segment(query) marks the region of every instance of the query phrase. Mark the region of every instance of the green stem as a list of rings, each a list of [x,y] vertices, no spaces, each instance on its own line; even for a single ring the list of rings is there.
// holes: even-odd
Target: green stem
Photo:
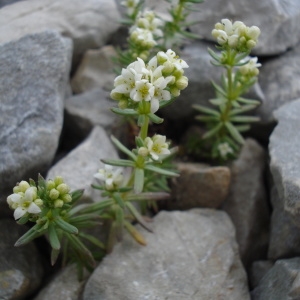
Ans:
[[[146,140],[145,139],[148,135],[149,118],[146,114],[144,118],[144,123],[142,125],[139,135],[140,136],[142,140]]]

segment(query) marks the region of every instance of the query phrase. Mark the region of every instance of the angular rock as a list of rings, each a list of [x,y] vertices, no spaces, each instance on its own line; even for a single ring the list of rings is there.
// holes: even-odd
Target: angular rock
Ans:
[[[274,112],[274,117],[279,122],[270,137],[269,150],[271,160],[270,167],[274,182],[279,194],[280,199],[282,199],[284,203],[284,209],[292,215],[295,215],[295,220],[299,219],[300,209],[300,170],[299,166],[300,162],[300,154],[299,150],[300,146],[300,130],[299,132],[300,125],[299,121],[300,107],[300,99],[297,100],[283,106]],[[300,227],[300,222],[298,222],[298,223]]]
[[[1,219],[0,222],[0,269],[0,299],[5,299],[9,300],[18,299],[23,299],[35,292],[41,283],[43,275],[43,269],[41,261],[41,258],[37,249],[33,243],[16,248],[14,245],[17,240],[26,232],[25,226],[17,225],[15,221],[8,219]]]
[[[177,168],[180,174],[178,178],[174,179],[172,183],[172,200],[167,203],[169,209],[173,210],[175,209],[184,210],[198,207],[213,208],[219,208],[228,195],[230,183],[230,172],[229,168],[224,166],[212,167],[206,165],[195,163],[178,163]]]
[[[111,91],[113,87],[115,76],[116,78],[116,73],[113,71],[114,65],[112,58],[117,56],[115,49],[111,46],[105,46],[101,48],[94,50],[89,50],[85,53],[81,62],[77,69],[75,74],[72,79],[71,84],[73,92],[77,94],[80,93],[91,90],[91,89],[100,87],[106,90]]]
[[[267,198],[264,181],[264,173],[266,162],[266,154],[263,148],[253,139],[247,139],[241,151],[239,158],[232,163],[231,168],[231,185],[228,197],[224,203],[223,208],[230,216],[236,228],[236,234],[242,261],[247,269],[251,264],[254,260],[265,259],[268,245],[269,233],[269,210],[267,202]]]
[[[253,300],[296,300],[300,298],[300,258],[296,257],[290,259],[278,260],[274,265],[261,280],[258,287],[254,289],[254,290],[251,294]]]
[[[56,163],[49,171],[46,178],[53,178],[58,175],[63,177],[66,183],[70,186],[71,190],[85,189],[84,196],[88,198],[93,198],[93,196],[98,195],[95,190],[91,188],[91,184],[93,183],[94,179],[93,175],[103,166],[103,163],[99,160],[107,158],[114,159],[118,158],[117,152],[108,137],[103,128],[96,126],[86,140],[73,150],[65,157]]]
[[[113,113],[110,109],[117,104],[109,98],[109,93],[105,91],[101,88],[97,88],[89,91],[85,93],[73,96],[65,100],[65,124],[69,129],[71,134],[75,133],[85,137],[95,126],[101,126],[110,132],[116,127],[119,122],[120,117]]]
[[[30,177],[36,178],[38,172],[45,172],[52,161],[57,149],[63,121],[63,100],[69,92],[68,80],[70,68],[72,48],[71,40],[61,37],[58,33],[51,31],[27,36],[17,41],[0,46],[0,59],[1,63],[0,86],[1,103],[0,108],[0,143],[3,147],[0,147],[0,195],[9,194],[17,181],[26,180]]]
[[[274,263],[272,261],[266,260],[262,260],[260,261],[256,261],[252,264],[249,278],[251,289],[253,289],[259,285],[259,283],[261,280],[269,270],[273,267]]]
[[[207,106],[211,106],[208,100],[214,98],[215,98],[215,91],[211,81],[213,81],[220,84],[221,76],[223,71],[222,69],[211,64],[212,59],[207,50],[208,47],[214,50],[214,45],[203,41],[198,41],[186,46],[180,56],[186,61],[190,68],[185,69],[185,75],[188,77],[189,81],[188,87],[184,90],[174,104],[169,106],[161,112],[169,119],[174,120],[186,118],[190,118],[198,112],[191,105],[198,104]],[[259,85],[255,84],[247,94],[247,98],[255,99],[262,101],[264,97]]]
[[[76,300],[80,299],[80,295],[82,291],[85,281],[78,281],[77,274],[76,265],[69,265],[62,270],[57,274],[55,275],[54,279],[49,282],[39,293],[33,300],[47,300],[55,297],[55,300]]]
[[[83,300],[103,299],[104,300],[155,299],[159,300],[166,299],[206,300],[215,299],[248,300],[249,296],[246,275],[239,258],[234,229],[230,220],[224,212],[207,209],[195,209],[188,212],[169,212],[161,211],[155,218],[153,224],[155,234],[147,232],[138,226],[138,230],[142,232],[149,244],[145,247],[136,244],[131,237],[125,235],[124,240],[114,248],[113,253],[105,257],[103,261],[94,272],[87,282],[83,295]]]
[[[270,238],[268,252],[268,258],[274,260],[281,258],[284,258],[296,256],[300,256],[300,234],[299,227],[294,223],[293,218],[289,212],[285,211],[284,206],[284,199],[280,198],[277,191],[277,188],[274,186],[271,191],[271,200],[273,209],[271,218],[270,231]]]
[[[9,5],[15,3],[16,2],[23,1],[25,0],[0,0],[0,8],[5,7],[3,6]]]
[[[280,56],[271,59],[262,64],[259,80],[260,84],[265,96],[265,100],[261,106],[257,110],[257,115],[260,116],[263,122],[274,122],[273,112],[282,106],[300,97],[300,84],[299,86],[300,76],[299,68],[300,60],[300,50],[299,46],[294,49]]]
[[[195,6],[196,9],[190,14],[189,21],[196,21],[197,23],[190,27],[191,31],[199,35],[208,40],[212,40],[211,32],[216,22],[220,22],[222,19],[227,18],[234,21],[242,21],[248,26],[257,25],[261,30],[261,34],[258,45],[254,50],[259,55],[272,55],[282,53],[288,49],[297,45],[300,40],[300,2],[296,0],[279,1],[275,0],[256,0],[252,1],[242,0],[233,0],[225,4],[222,0],[208,1]],[[147,6],[161,12],[166,12],[168,6],[163,1],[157,0],[146,0]]]
[[[119,26],[120,15],[116,7],[115,1],[97,0],[88,0],[84,1],[78,0],[27,0],[4,7],[0,12],[0,43],[5,43],[9,41],[15,40],[25,35],[42,31],[46,29],[55,29],[63,35],[72,39],[74,43],[74,56],[77,60],[87,49],[98,48],[106,43],[110,36]]]

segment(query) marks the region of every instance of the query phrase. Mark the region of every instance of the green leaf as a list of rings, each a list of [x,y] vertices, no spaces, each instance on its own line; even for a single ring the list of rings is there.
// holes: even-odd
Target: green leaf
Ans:
[[[140,136],[136,136],[135,139],[135,140],[137,147],[144,147],[144,142]]]
[[[43,225],[35,224],[32,228],[28,230],[25,234],[18,239],[14,246],[18,247],[19,246],[26,244],[30,242],[34,239],[42,235],[45,231],[44,232],[40,232],[38,231],[42,226]]]
[[[220,63],[221,61],[221,60],[220,56],[215,53],[212,49],[208,48],[207,50],[209,54],[210,54],[213,59]]]
[[[76,190],[70,193],[72,198],[72,203],[74,203],[81,198],[84,192],[84,189],[78,189],[80,190]]]
[[[60,241],[59,241],[55,226],[53,223],[54,222],[50,222],[48,228],[48,233],[50,244],[53,249],[58,250],[60,249]]]
[[[218,117],[220,117],[220,113],[217,111],[213,109],[200,105],[193,105],[192,107],[197,110],[204,113],[212,115]]]
[[[179,174],[172,171],[160,168],[153,165],[147,164],[145,167],[145,169],[153,172],[168,176],[175,177],[179,176]]]
[[[123,236],[124,213],[123,209],[119,206],[116,206],[114,209],[115,214],[116,230],[116,236],[118,240],[121,240]]]
[[[108,237],[106,248],[107,253],[111,253],[116,242],[117,236],[116,238],[117,225],[115,221],[111,223],[111,225]]]
[[[60,217],[57,217],[54,221],[57,226],[64,231],[71,234],[78,234],[78,229],[74,226],[65,221]]]
[[[113,199],[108,199],[101,201],[91,204],[88,205],[88,207],[84,208],[81,213],[96,213],[100,211],[105,209],[110,206],[113,205],[114,201]]]
[[[214,98],[216,99],[211,99],[208,101],[214,105],[218,106],[222,105],[226,103],[226,99],[222,98]]]
[[[151,114],[148,114],[149,119],[154,123],[156,124],[160,124],[165,120],[159,117],[153,113],[149,113]]]
[[[250,122],[257,122],[261,119],[259,117],[251,116],[234,116],[230,118],[230,121],[233,122],[247,123]]]
[[[133,161],[122,159],[117,159],[119,160],[113,159],[102,159],[101,162],[104,162],[102,163],[114,166],[129,167],[134,167],[135,165]],[[133,152],[132,154],[134,155]]]
[[[243,106],[239,108],[232,109],[229,114],[231,116],[232,116],[244,113],[244,112],[252,110],[257,107],[254,105],[246,105],[244,106]]]
[[[127,148],[113,136],[111,136],[112,143],[113,142],[116,146],[117,148],[126,154],[131,158],[134,160],[136,160],[136,156]]]
[[[154,200],[164,200],[170,198],[170,194],[163,192],[143,192],[145,193],[136,194],[132,194],[126,197],[126,201],[137,201]]]
[[[130,116],[137,116],[139,115],[138,112],[137,112],[133,109],[125,109],[115,108],[111,108],[111,110],[115,113],[119,115]]]
[[[104,250],[105,248],[104,244],[98,239],[91,235],[84,233],[79,233],[79,235],[80,237],[85,239],[87,240],[101,249],[103,249]]]
[[[146,242],[144,238],[138,230],[129,222],[125,220],[124,222],[124,226],[126,229],[135,240],[141,245],[146,246],[147,243]]]
[[[125,207],[124,204],[123,200],[120,195],[119,193],[113,193],[113,198],[119,206],[123,208]]]
[[[243,97],[239,97],[238,99],[237,97],[237,101],[241,102],[241,103],[253,105],[257,106],[261,104],[261,102],[257,100],[244,98]]]
[[[52,248],[51,253],[51,265],[53,266],[56,262],[60,252],[60,250]]]
[[[231,135],[238,143],[243,144],[244,142],[244,140],[240,133],[238,131],[232,123],[228,122],[226,122],[225,125]]]
[[[29,214],[27,212],[25,215],[20,218],[17,222],[17,224],[23,225],[28,222],[29,218]]]
[[[220,123],[218,124],[214,127],[205,133],[202,137],[202,139],[206,139],[211,137],[217,133],[218,133],[221,128],[223,127],[223,123]]]
[[[248,125],[235,125],[235,127],[239,132],[243,132],[248,131],[251,127],[251,126],[247,124]]]
[[[149,228],[147,224],[145,222],[143,218],[137,210],[131,203],[132,202],[125,202],[127,207],[131,213],[140,225],[144,227],[144,228],[150,232],[153,232],[151,228]]]
[[[144,184],[144,169],[139,168],[135,168],[134,173],[134,189],[135,193],[139,193],[142,192]]]
[[[225,98],[227,98],[227,94],[225,90],[220,86],[213,81],[212,82],[213,87],[214,85],[215,90]]]
[[[217,117],[213,116],[204,116],[198,115],[200,116],[196,116],[195,119],[201,121],[205,122],[218,121],[219,119]]]

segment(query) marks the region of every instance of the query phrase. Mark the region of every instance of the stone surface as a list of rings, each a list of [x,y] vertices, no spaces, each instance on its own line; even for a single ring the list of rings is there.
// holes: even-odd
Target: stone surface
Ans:
[[[22,1],[26,1],[24,0],[0,0],[0,8],[4,7],[4,6],[12,4],[16,2]]]
[[[48,29],[53,29],[72,39],[74,43],[74,56],[77,58],[84,53],[87,49],[98,48],[104,45],[108,40],[111,34],[116,31],[119,26],[120,15],[116,7],[115,1],[97,0],[87,0],[83,1],[79,0],[26,0],[2,8],[0,12],[0,43],[5,43],[12,40],[15,40],[27,34],[39,32]]]
[[[179,300],[183,299],[187,300],[198,299],[204,300],[217,299],[245,300],[249,299],[246,275],[242,267],[238,254],[234,228],[229,218],[224,212],[207,209],[195,209],[188,212],[169,212],[161,211],[155,218],[153,223],[154,233],[145,232],[142,228],[138,227],[148,242],[147,246],[143,247],[135,243],[131,237],[125,235],[124,240],[114,248],[112,254],[106,256],[87,282],[83,295],[83,300],[101,299],[106,300],[123,300],[142,299],[161,300],[166,299]]]
[[[274,112],[274,116],[278,123],[270,137],[269,150],[271,160],[270,165],[271,172],[280,197],[284,203],[284,209],[290,212],[290,214],[295,215],[297,220],[299,219],[300,207],[300,171],[299,167],[300,161],[300,154],[299,150],[300,146],[300,130],[299,132],[300,125],[299,121],[300,107],[300,99],[297,100],[283,106]]]
[[[259,261],[256,261],[252,264],[249,277],[250,285],[251,289],[253,289],[258,285],[261,280],[266,274],[273,266],[275,264],[271,261],[267,260],[263,260]]]
[[[94,180],[93,176],[103,165],[100,159],[108,158],[113,159],[118,157],[117,153],[115,149],[103,128],[99,126],[96,126],[86,140],[73,150],[65,157],[56,163],[49,171],[46,178],[53,178],[58,175],[62,176],[67,184],[70,186],[71,190],[80,189],[85,189],[84,196],[88,198],[93,197],[93,195],[98,195],[95,190],[90,187]]]
[[[120,117],[113,113],[110,109],[116,105],[115,101],[111,100],[109,96],[109,93],[100,88],[96,88],[82,94],[72,96],[65,101],[65,109],[66,113],[65,118],[65,123],[68,127],[71,133],[76,133],[85,136],[93,129],[93,127],[98,125],[104,127],[108,132],[112,132],[115,127],[119,124]]]
[[[281,258],[291,257],[300,255],[300,234],[299,227],[293,222],[293,218],[288,212],[284,210],[284,200],[279,197],[276,187],[274,186],[271,191],[271,200],[273,209],[271,218],[270,231],[270,238],[268,252],[268,258],[274,260]]]
[[[276,261],[275,265],[270,269],[260,282],[259,286],[255,288],[251,295],[253,300],[296,300],[300,299],[300,257],[294,258]]]
[[[237,20],[242,21],[248,26],[257,25],[261,30],[261,34],[258,45],[255,49],[255,52],[260,55],[272,55],[284,52],[288,49],[297,45],[300,40],[300,2],[297,0],[287,0],[283,1],[271,0],[255,0],[251,1],[245,0],[232,0],[230,1],[217,0],[213,1],[205,1],[204,3],[193,6],[195,7],[188,20],[199,22],[191,27],[192,32],[196,33],[208,40],[212,40],[211,32],[216,22],[220,22],[224,17],[235,21]],[[163,1],[157,0],[146,0],[147,7],[152,7],[161,12],[165,12],[168,6]]]
[[[247,269],[253,261],[266,258],[269,235],[269,212],[266,191],[264,181],[264,175],[266,155],[264,150],[255,140],[247,139],[238,158],[231,164],[231,185],[228,197],[224,203],[223,208],[230,216],[236,228],[236,234],[242,261]]]
[[[226,198],[228,194],[230,183],[230,172],[229,168],[224,166],[212,167],[206,165],[195,163],[178,163],[177,168],[180,173],[180,176],[172,181],[172,187],[171,200],[167,202],[168,208],[172,210],[176,209],[183,210],[197,207],[216,208],[220,207],[220,206]]]
[[[16,248],[14,245],[17,240],[26,232],[25,226],[17,225],[16,222],[10,219],[1,219],[0,222],[0,269],[0,299],[10,300],[19,299],[24,299],[31,294],[36,291],[41,283],[43,274],[43,269],[41,261],[41,258],[37,249],[33,243]]]
[[[300,79],[300,68],[298,67],[300,63],[300,48],[298,47],[280,56],[271,59],[262,64],[261,71],[259,77],[259,82],[263,91],[265,96],[265,100],[261,106],[257,110],[257,115],[260,116],[263,122],[274,122],[273,112],[282,106],[300,97],[300,87],[299,83]]]
[[[100,87],[106,90],[110,91],[112,90],[115,77],[117,76],[113,70],[114,64],[112,58],[117,56],[115,49],[111,46],[105,46],[100,49],[93,50],[89,50],[85,53],[81,62],[77,69],[75,74],[72,79],[71,84],[73,92],[77,94],[80,93],[91,90],[91,89]]]
[[[63,120],[63,100],[69,92],[69,86],[68,82],[72,49],[71,39],[62,38],[57,32],[47,31],[42,33],[27,36],[17,41],[0,46],[0,93],[1,97],[0,116],[0,192],[1,196],[9,193],[18,180],[28,180],[28,177],[36,178],[38,172],[44,172],[51,163],[57,148]]]
[[[208,47],[214,50],[214,45],[203,41],[198,41],[186,46],[180,55],[182,59],[186,61],[190,68],[185,69],[185,74],[188,78],[189,82],[188,86],[181,94],[175,103],[162,110],[163,114],[170,119],[174,120],[186,118],[190,118],[198,112],[191,105],[198,104],[208,106],[210,106],[209,99],[215,98],[215,91],[212,84],[212,80],[220,85],[221,76],[224,69],[215,66],[210,63],[212,59],[207,50]],[[255,84],[245,96],[261,101],[265,98],[258,84]]]
[[[75,265],[70,265],[60,271],[39,293],[33,300],[47,300],[55,298],[55,300],[79,300],[85,281],[79,282],[77,276],[77,271]]]

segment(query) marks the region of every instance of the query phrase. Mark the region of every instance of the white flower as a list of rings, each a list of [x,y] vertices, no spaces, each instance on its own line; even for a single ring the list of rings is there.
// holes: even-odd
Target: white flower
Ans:
[[[139,0],[124,0],[126,1],[122,1],[121,4],[122,5],[126,7],[127,7],[127,11],[128,15],[132,15],[139,2]]]
[[[222,143],[218,145],[218,149],[220,153],[221,157],[226,158],[228,154],[233,153],[233,149],[231,148],[227,142],[223,142],[225,143]]]
[[[179,58],[173,50],[170,49],[166,51],[168,52],[159,51],[157,55],[159,61],[163,61],[163,63],[170,63],[174,65],[178,70],[181,70],[183,68],[188,68],[188,67],[187,63],[183,60]]]
[[[7,202],[12,209],[15,209],[14,214],[14,216],[15,220],[19,219],[27,213],[36,214],[40,213],[41,211],[40,207],[33,201],[37,200],[41,200],[40,199],[36,199],[37,197],[37,191],[35,187],[29,187],[25,192],[15,193],[7,197]]]
[[[100,180],[105,182],[105,186],[107,190],[112,190],[116,188],[120,187],[123,182],[123,175],[122,173],[123,169],[121,168],[114,168],[114,167],[110,165],[106,165],[105,164],[104,169],[100,169],[98,173],[94,174],[94,177]]]
[[[261,67],[261,64],[257,62],[258,60],[258,58],[257,57],[253,57],[251,58],[250,58],[247,64],[241,66],[239,69],[241,73],[242,74],[244,75],[257,76],[259,73],[258,67]]]
[[[157,18],[154,12],[149,10],[147,10],[144,12],[139,14],[135,25],[131,29],[132,32],[137,27],[149,30],[153,35],[159,37],[163,36],[163,33],[161,29],[158,28],[161,27],[162,27],[164,23],[161,19]]]
[[[130,94],[131,99],[137,102],[144,100],[147,101],[151,101],[152,98],[154,94],[155,89],[153,85],[147,79],[143,79],[141,80],[136,82],[135,87],[136,88],[132,90]]]
[[[130,37],[130,39],[141,46],[141,47],[151,49],[158,43],[154,40],[152,32],[150,30],[141,28],[136,28],[131,32]]]
[[[159,156],[164,155],[170,154],[170,152],[168,148],[169,146],[167,142],[166,144],[166,137],[161,135],[154,135],[152,138],[148,137],[145,140],[145,146],[148,150],[153,160],[158,160],[159,158]]]

